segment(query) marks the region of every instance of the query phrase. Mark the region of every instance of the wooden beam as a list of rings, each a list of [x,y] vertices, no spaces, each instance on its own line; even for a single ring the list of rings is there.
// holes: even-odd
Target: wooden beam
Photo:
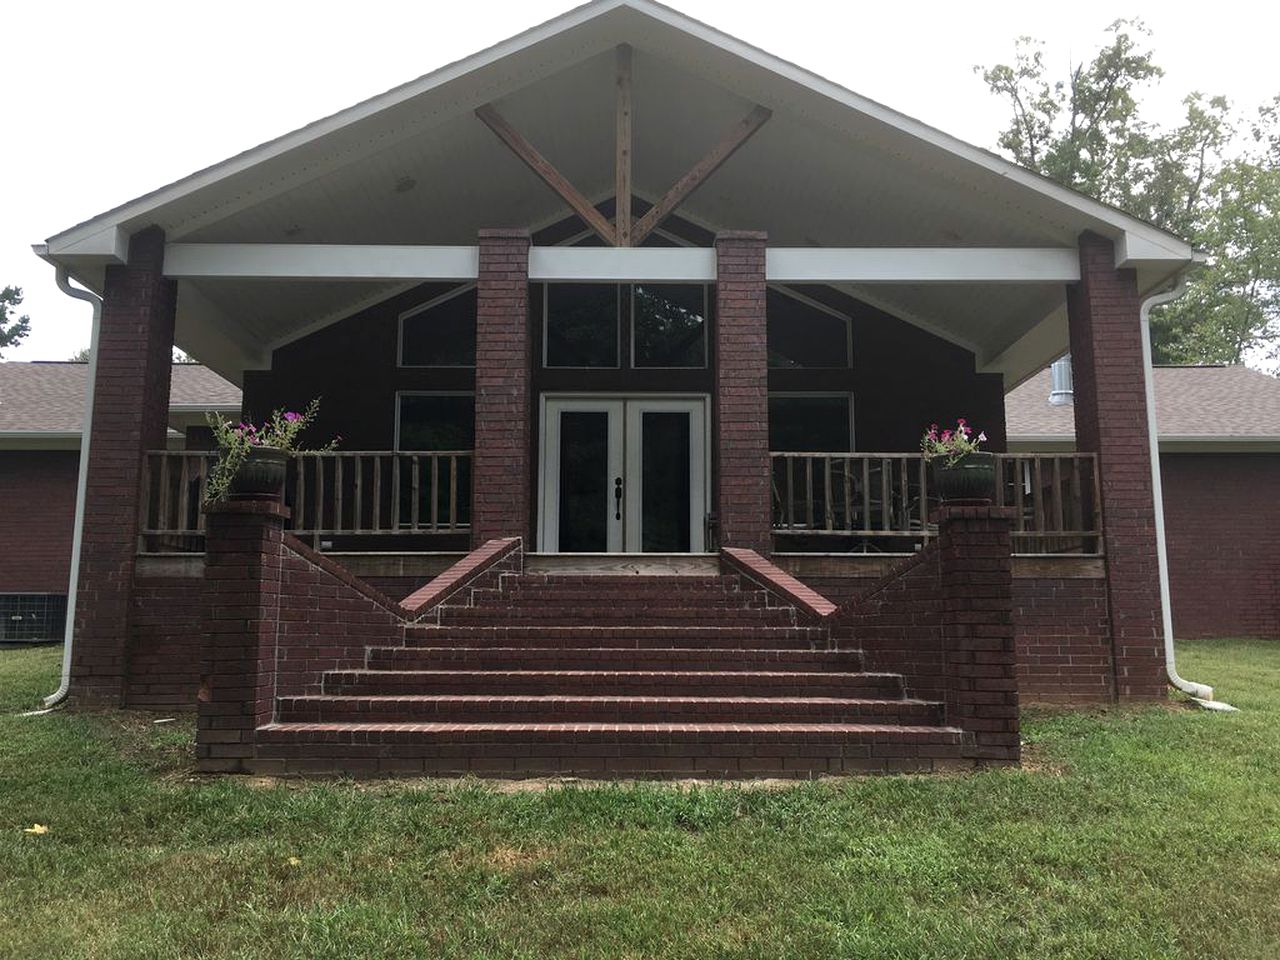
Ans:
[[[483,122],[535,173],[564,199],[579,217],[609,245],[616,245],[616,236],[612,224],[548,161],[488,103],[476,109],[475,114]]]
[[[616,135],[615,220],[616,242],[618,246],[627,247],[632,245],[632,213],[631,208],[632,178],[632,49],[627,43],[617,46]]]
[[[631,241],[633,245],[640,245],[648,235],[713,173],[767,122],[773,112],[758,104],[745,118],[736,125],[655,204],[635,225],[632,231]]]

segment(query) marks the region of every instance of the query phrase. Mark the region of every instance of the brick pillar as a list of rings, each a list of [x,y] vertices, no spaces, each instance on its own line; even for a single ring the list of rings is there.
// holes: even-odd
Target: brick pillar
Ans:
[[[1074,408],[1077,450],[1098,453],[1108,595],[1116,694],[1121,698],[1157,698],[1165,696],[1164,660],[1147,411],[1138,296],[1134,270],[1116,269],[1112,242],[1089,232],[1080,238],[1081,281],[1067,289],[1074,390]]]
[[[527,230],[481,230],[479,236],[479,266],[477,300],[475,396],[475,446],[473,468],[472,544],[477,546],[496,538],[528,535],[530,516],[531,343],[528,316],[528,262],[530,236]]]
[[[176,297],[175,283],[163,277],[164,233],[154,226],[131,237],[127,264],[107,266],[100,325],[73,650],[71,697],[77,704],[117,706],[123,702],[128,663],[129,616],[140,507],[143,452],[165,448]]]
[[[967,754],[975,759],[996,763],[1017,763],[1020,757],[1020,732],[1012,594],[1011,533],[1014,510],[983,505],[945,504],[939,509],[939,582],[942,598],[940,630],[945,664],[945,694],[947,723],[964,729],[973,738]]]
[[[203,672],[198,704],[196,751],[200,768],[207,771],[244,771],[254,754],[254,730],[271,720],[274,713],[277,628],[280,614],[281,574],[284,556],[283,528],[290,511],[277,501],[230,501],[208,507],[204,585],[206,603]]]
[[[737,231],[719,233],[715,239],[717,258],[715,370],[716,496],[721,546],[752,549],[765,556],[772,552],[771,483],[768,441],[767,364],[765,263],[766,233]]]

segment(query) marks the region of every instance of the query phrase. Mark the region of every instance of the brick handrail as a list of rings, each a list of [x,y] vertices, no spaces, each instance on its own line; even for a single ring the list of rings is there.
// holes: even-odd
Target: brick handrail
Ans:
[[[408,617],[419,619],[469,588],[473,588],[495,568],[509,560],[515,572],[522,568],[522,537],[493,538],[473,551],[400,602]]]
[[[820,620],[836,613],[836,605],[753,550],[743,548],[723,547],[720,554],[721,567],[732,570],[748,579],[785,603],[794,606],[813,620]]]

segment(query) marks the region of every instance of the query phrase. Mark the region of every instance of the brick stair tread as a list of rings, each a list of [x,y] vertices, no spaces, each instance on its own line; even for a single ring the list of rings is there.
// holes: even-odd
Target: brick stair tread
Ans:
[[[417,623],[405,625],[405,636],[434,636],[442,634],[458,633],[467,636],[512,636],[523,634],[534,636],[570,636],[617,638],[651,638],[688,637],[724,638],[765,636],[792,639],[811,639],[826,638],[827,631],[820,627],[784,625],[732,626],[706,625],[645,625],[641,624],[600,626],[582,625],[546,625],[542,624],[484,625]]]
[[[791,671],[691,671],[669,670],[388,670],[356,668],[356,669],[328,671],[326,677],[341,678],[350,676],[399,678],[418,677],[432,679],[440,677],[493,678],[507,677],[520,678],[559,678],[579,680],[596,680],[615,677],[629,679],[654,678],[658,679],[693,678],[704,681],[722,678],[738,681],[745,679],[775,679],[789,683],[798,683],[802,680],[825,681],[842,680],[892,683],[900,679],[900,674],[869,671],[835,672]]]
[[[276,722],[259,727],[257,733],[267,741],[360,742],[507,742],[554,741],[563,738],[571,742],[595,741],[756,742],[763,741],[838,742],[905,741],[934,744],[959,744],[963,733],[955,727],[918,725],[822,723],[604,723],[576,722],[526,723],[488,722],[466,723],[450,722],[428,723],[342,723]]]
[[[644,647],[563,647],[501,646],[496,645],[472,646],[458,644],[443,646],[392,646],[367,648],[370,664],[375,659],[388,662],[437,659],[443,662],[501,661],[505,659],[594,661],[603,664],[618,660],[649,661],[665,661],[691,665],[684,669],[709,669],[703,665],[727,661],[744,665],[755,664],[862,664],[861,650],[816,650],[779,647]],[[583,669],[578,667],[556,669]]]

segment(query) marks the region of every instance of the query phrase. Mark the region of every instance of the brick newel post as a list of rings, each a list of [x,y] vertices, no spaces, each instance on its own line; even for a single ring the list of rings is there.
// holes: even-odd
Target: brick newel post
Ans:
[[[176,298],[176,284],[163,276],[164,233],[154,226],[131,236],[127,264],[106,267],[97,357],[78,592],[76,600],[71,697],[77,704],[121,706],[125,698],[134,566],[136,556],[144,451],[165,448]]]
[[[1122,698],[1163,698],[1166,688],[1152,479],[1138,291],[1133,269],[1116,269],[1112,241],[1087,232],[1080,239],[1081,281],[1068,287],[1068,308],[1074,387],[1074,412],[1078,450],[1097,453],[1116,696]]]
[[[529,535],[530,516],[531,343],[528,319],[528,264],[530,237],[528,230],[496,230],[480,230],[477,302],[475,391],[475,437],[472,482],[472,543],[477,546],[495,538]]]
[[[737,231],[719,233],[715,240],[717,257],[715,371],[716,508],[719,514],[720,546],[752,549],[765,556],[772,552],[771,471],[768,444],[768,379],[765,272],[766,233]]]
[[[239,771],[249,769],[246,761],[253,757],[255,728],[272,720],[275,695],[276,644],[280,609],[281,573],[284,555],[283,528],[290,511],[274,500],[246,500],[221,503],[207,508],[205,579],[206,614],[204,667],[198,706],[197,756],[201,769],[212,771]]]
[[[1011,527],[1014,510],[981,503],[944,504],[939,511],[939,582],[942,593],[941,637],[946,664],[946,711],[948,724],[961,727],[973,738],[968,753],[974,759],[998,763],[1017,763],[1021,755],[1012,592]]]

